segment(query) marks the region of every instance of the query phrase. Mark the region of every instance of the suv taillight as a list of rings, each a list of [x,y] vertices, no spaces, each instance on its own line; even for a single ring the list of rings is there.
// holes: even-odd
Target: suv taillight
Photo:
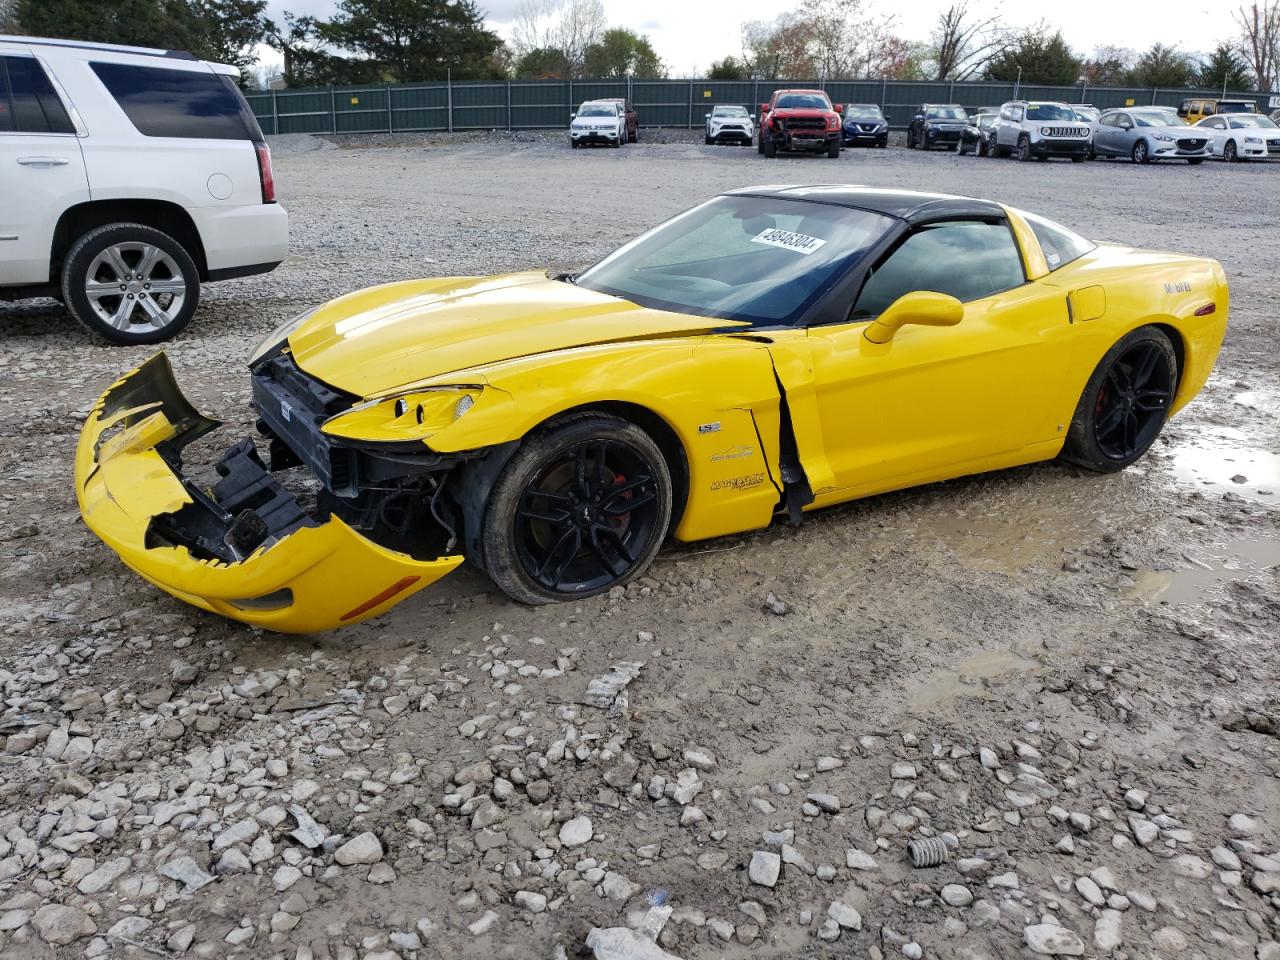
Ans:
[[[266,142],[258,141],[254,143],[260,177],[262,203],[276,203],[276,198],[270,150]]]

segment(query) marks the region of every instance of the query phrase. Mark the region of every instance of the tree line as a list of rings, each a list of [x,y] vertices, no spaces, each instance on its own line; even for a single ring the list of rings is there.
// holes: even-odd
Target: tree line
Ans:
[[[199,57],[252,69],[262,44],[273,46],[283,57],[285,82],[291,86],[454,79],[664,77],[668,71],[647,37],[609,24],[601,0],[525,0],[506,41],[489,27],[476,0],[339,0],[330,18],[284,14],[279,23],[267,16],[264,0],[0,0],[0,29],[29,34],[188,50]],[[712,62],[707,77],[726,80],[780,79],[1019,80],[1029,83],[1272,90],[1280,87],[1280,0],[1252,0],[1231,12],[1227,31],[1209,54],[1199,58],[1159,42],[1143,52],[1110,44],[1086,54],[1072,49],[1059,31],[1044,23],[1016,28],[975,0],[957,0],[939,14],[927,41],[912,41],[900,36],[896,15],[877,6],[878,0],[802,0],[793,8],[770,21],[749,21],[741,27],[741,51]]]

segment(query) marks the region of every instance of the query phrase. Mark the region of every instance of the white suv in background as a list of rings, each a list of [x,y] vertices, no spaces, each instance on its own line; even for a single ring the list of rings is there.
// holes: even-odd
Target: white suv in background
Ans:
[[[1074,162],[1082,162],[1088,155],[1091,145],[1091,126],[1087,121],[1081,120],[1070,106],[1062,102],[1030,101],[1019,100],[1004,103],[992,127],[991,142],[996,157],[1002,157],[1012,153],[1021,161],[1028,161],[1034,158],[1042,160],[1055,156],[1068,157]]]
[[[235,67],[203,62],[181,52],[0,35],[0,300],[45,296],[59,298],[82,324],[115,344],[155,343],[173,336],[188,323],[198,304],[201,283],[270,271],[285,258],[288,245],[288,214],[276,202],[270,155],[257,122],[235,83],[239,75]]]
[[[625,108],[616,100],[585,101],[571,118],[570,133],[571,147],[576,148],[588,144],[604,144],[620,148],[627,140]]]

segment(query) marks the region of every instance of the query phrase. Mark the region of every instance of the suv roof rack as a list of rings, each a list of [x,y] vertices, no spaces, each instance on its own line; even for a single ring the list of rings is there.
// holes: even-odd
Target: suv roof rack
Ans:
[[[198,59],[190,52],[179,50],[170,50],[114,44],[77,41],[53,38],[40,38],[0,34],[0,42],[8,42],[31,45],[95,50],[194,61]]]

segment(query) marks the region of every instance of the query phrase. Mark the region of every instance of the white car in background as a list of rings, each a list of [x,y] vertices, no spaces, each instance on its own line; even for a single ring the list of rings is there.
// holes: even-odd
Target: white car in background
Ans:
[[[589,144],[602,144],[619,148],[627,141],[625,109],[616,100],[585,101],[571,118],[570,133],[571,147],[576,148]]]
[[[271,271],[288,255],[288,216],[276,201],[270,154],[256,119],[237,86],[238,68],[201,61],[184,52],[15,36],[0,36],[0,301],[49,296],[60,300],[81,323],[108,341],[119,344],[154,344],[182,331],[197,308],[202,283]]]
[[[1204,118],[1196,124],[1196,128],[1206,128],[1212,134],[1212,156],[1231,162],[1248,159],[1265,159],[1269,157],[1280,157],[1280,126],[1266,115],[1255,114],[1218,114]]]
[[[726,142],[750,145],[754,140],[754,120],[745,107],[738,105],[716,105],[711,112],[705,115],[705,144]]]

